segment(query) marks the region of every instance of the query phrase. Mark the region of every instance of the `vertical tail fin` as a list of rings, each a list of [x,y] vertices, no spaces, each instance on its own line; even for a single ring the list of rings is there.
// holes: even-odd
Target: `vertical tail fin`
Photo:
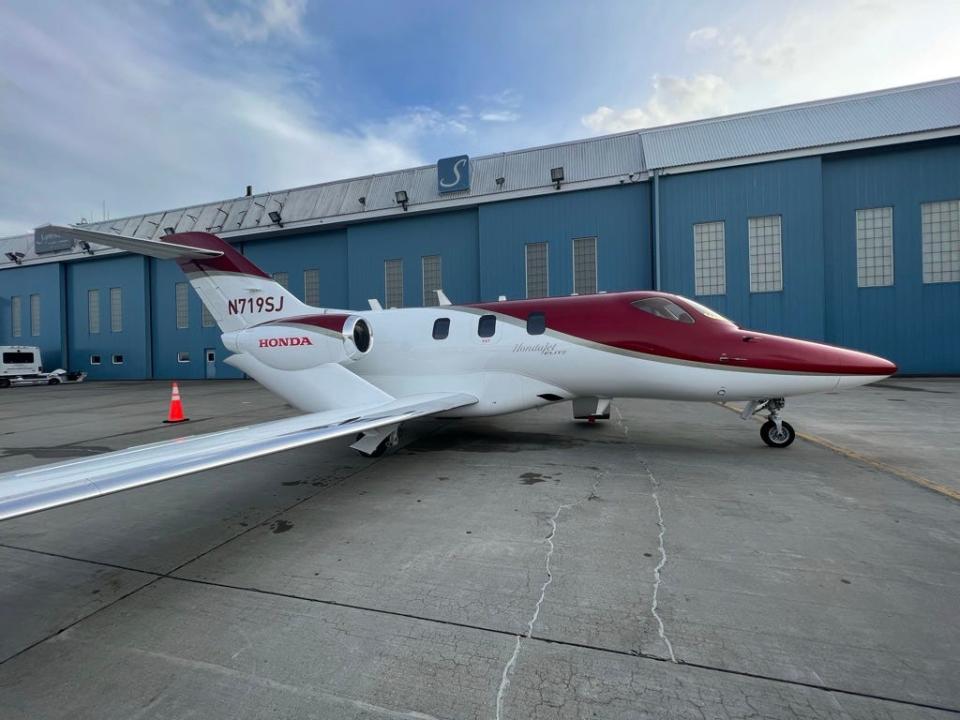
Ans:
[[[190,232],[165,236],[164,242],[206,250],[219,251],[218,257],[177,257],[176,261],[223,332],[238,330],[268,321],[318,312],[317,308],[306,305],[222,239],[209,233]]]

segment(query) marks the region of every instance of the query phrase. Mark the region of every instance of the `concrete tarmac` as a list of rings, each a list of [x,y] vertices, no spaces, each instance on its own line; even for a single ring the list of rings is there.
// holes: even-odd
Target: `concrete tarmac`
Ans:
[[[799,430],[825,439],[855,457],[801,439],[785,451],[764,447],[756,425],[714,405],[619,400],[612,420],[591,425],[571,421],[569,404],[483,421],[413,423],[396,453],[375,460],[361,457],[337,440],[0,523],[0,719],[53,718],[718,718],[948,718],[960,714],[960,502],[909,479],[910,472],[955,488],[958,451],[948,432],[960,415],[960,380],[906,381],[788,401],[785,415]],[[0,392],[0,472],[294,414],[293,410],[251,382],[183,382],[189,424],[161,425],[170,391],[167,383],[106,383],[16,389]],[[949,426],[930,430],[932,405]],[[856,456],[905,470],[897,475]]]

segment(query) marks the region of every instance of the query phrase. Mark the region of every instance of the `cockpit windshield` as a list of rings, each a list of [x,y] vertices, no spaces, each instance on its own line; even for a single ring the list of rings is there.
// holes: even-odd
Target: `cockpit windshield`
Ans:
[[[677,304],[666,298],[662,297],[652,297],[635,301],[631,303],[636,308],[661,318],[690,324],[694,323],[693,317]]]
[[[721,315],[712,309],[688,298],[684,298],[684,301],[692,306],[701,314],[710,319],[723,321],[732,325],[736,325],[733,321]]]

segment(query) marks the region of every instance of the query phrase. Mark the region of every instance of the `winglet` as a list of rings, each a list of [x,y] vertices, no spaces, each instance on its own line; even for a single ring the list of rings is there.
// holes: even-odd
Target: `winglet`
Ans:
[[[371,310],[376,311],[384,310],[378,299],[374,298],[371,298],[367,300]]]
[[[438,298],[438,302],[440,306],[448,306],[453,305],[442,289],[438,289],[434,292],[436,292]]]

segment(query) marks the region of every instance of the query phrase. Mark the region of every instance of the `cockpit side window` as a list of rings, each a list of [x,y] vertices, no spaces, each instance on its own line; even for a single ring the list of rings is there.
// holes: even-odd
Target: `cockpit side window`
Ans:
[[[693,317],[677,304],[666,298],[660,297],[652,297],[635,301],[631,303],[636,308],[661,318],[691,324],[695,323]]]

